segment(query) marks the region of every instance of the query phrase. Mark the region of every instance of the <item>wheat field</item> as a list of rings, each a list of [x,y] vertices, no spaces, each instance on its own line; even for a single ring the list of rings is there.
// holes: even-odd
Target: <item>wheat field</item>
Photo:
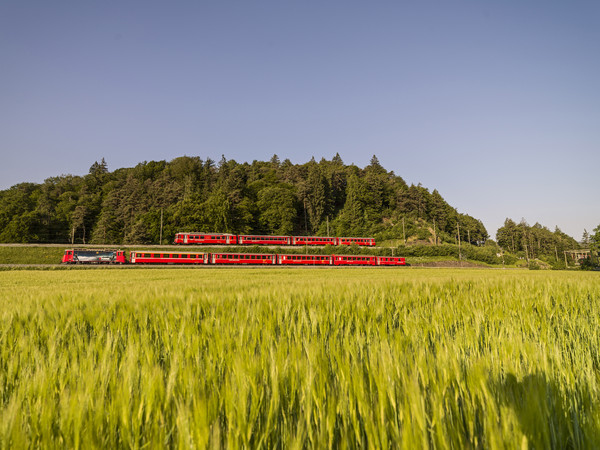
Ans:
[[[5,448],[39,447],[98,448],[476,448],[590,448],[600,446],[600,277],[595,273],[500,270],[436,270],[397,268],[330,269],[162,269],[27,271],[0,271],[0,447]]]

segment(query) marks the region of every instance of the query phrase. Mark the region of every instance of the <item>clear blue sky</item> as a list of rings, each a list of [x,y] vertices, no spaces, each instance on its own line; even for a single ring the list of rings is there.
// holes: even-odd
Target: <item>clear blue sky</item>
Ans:
[[[493,238],[506,217],[560,228],[577,239],[600,223],[600,1],[352,1],[136,1],[55,1],[5,0],[0,3],[0,190],[23,181],[42,182],[45,178],[66,173],[84,175],[94,161],[105,157],[111,171],[147,160],[170,160],[183,154],[240,161],[267,160],[274,154],[297,163],[340,154],[344,162],[364,167],[375,153],[383,166],[413,183],[437,190],[457,209],[482,220]]]

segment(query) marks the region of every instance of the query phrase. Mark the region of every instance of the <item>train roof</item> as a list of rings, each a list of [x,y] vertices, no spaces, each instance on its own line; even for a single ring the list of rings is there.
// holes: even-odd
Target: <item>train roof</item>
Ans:
[[[229,236],[236,236],[236,234],[228,233],[223,233],[209,232],[199,231],[189,232],[185,231],[187,232],[178,232],[175,234],[193,234],[210,235]]]
[[[192,251],[182,251],[169,249],[159,250],[153,249],[155,250],[131,250],[130,253],[143,253],[164,254],[203,254],[206,252]]]

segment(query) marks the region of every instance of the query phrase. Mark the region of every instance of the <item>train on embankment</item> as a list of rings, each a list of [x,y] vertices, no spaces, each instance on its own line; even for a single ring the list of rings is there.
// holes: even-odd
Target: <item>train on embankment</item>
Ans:
[[[194,244],[203,245],[263,245],[286,246],[323,246],[327,245],[338,246],[349,246],[354,245],[366,247],[376,247],[375,239],[370,237],[365,238],[361,237],[330,237],[308,236],[278,236],[256,235],[244,235],[213,233],[187,232],[181,232],[176,234],[173,243],[177,245],[190,245]]]

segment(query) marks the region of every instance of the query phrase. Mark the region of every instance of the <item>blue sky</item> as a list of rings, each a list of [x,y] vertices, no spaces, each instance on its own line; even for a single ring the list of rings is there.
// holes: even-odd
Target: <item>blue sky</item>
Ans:
[[[274,154],[298,163],[339,154],[345,162],[366,166],[373,154],[377,155],[382,165],[410,182],[436,190],[459,211],[481,219],[493,238],[506,217],[560,228],[577,239],[600,223],[598,168],[600,164],[600,4],[596,1],[344,1],[104,1],[100,2],[4,0],[0,5],[0,190],[23,181],[41,182],[48,177],[67,173],[85,175],[93,162],[105,157],[110,169],[133,166],[143,160],[168,160],[183,155],[251,161],[268,159]]]

